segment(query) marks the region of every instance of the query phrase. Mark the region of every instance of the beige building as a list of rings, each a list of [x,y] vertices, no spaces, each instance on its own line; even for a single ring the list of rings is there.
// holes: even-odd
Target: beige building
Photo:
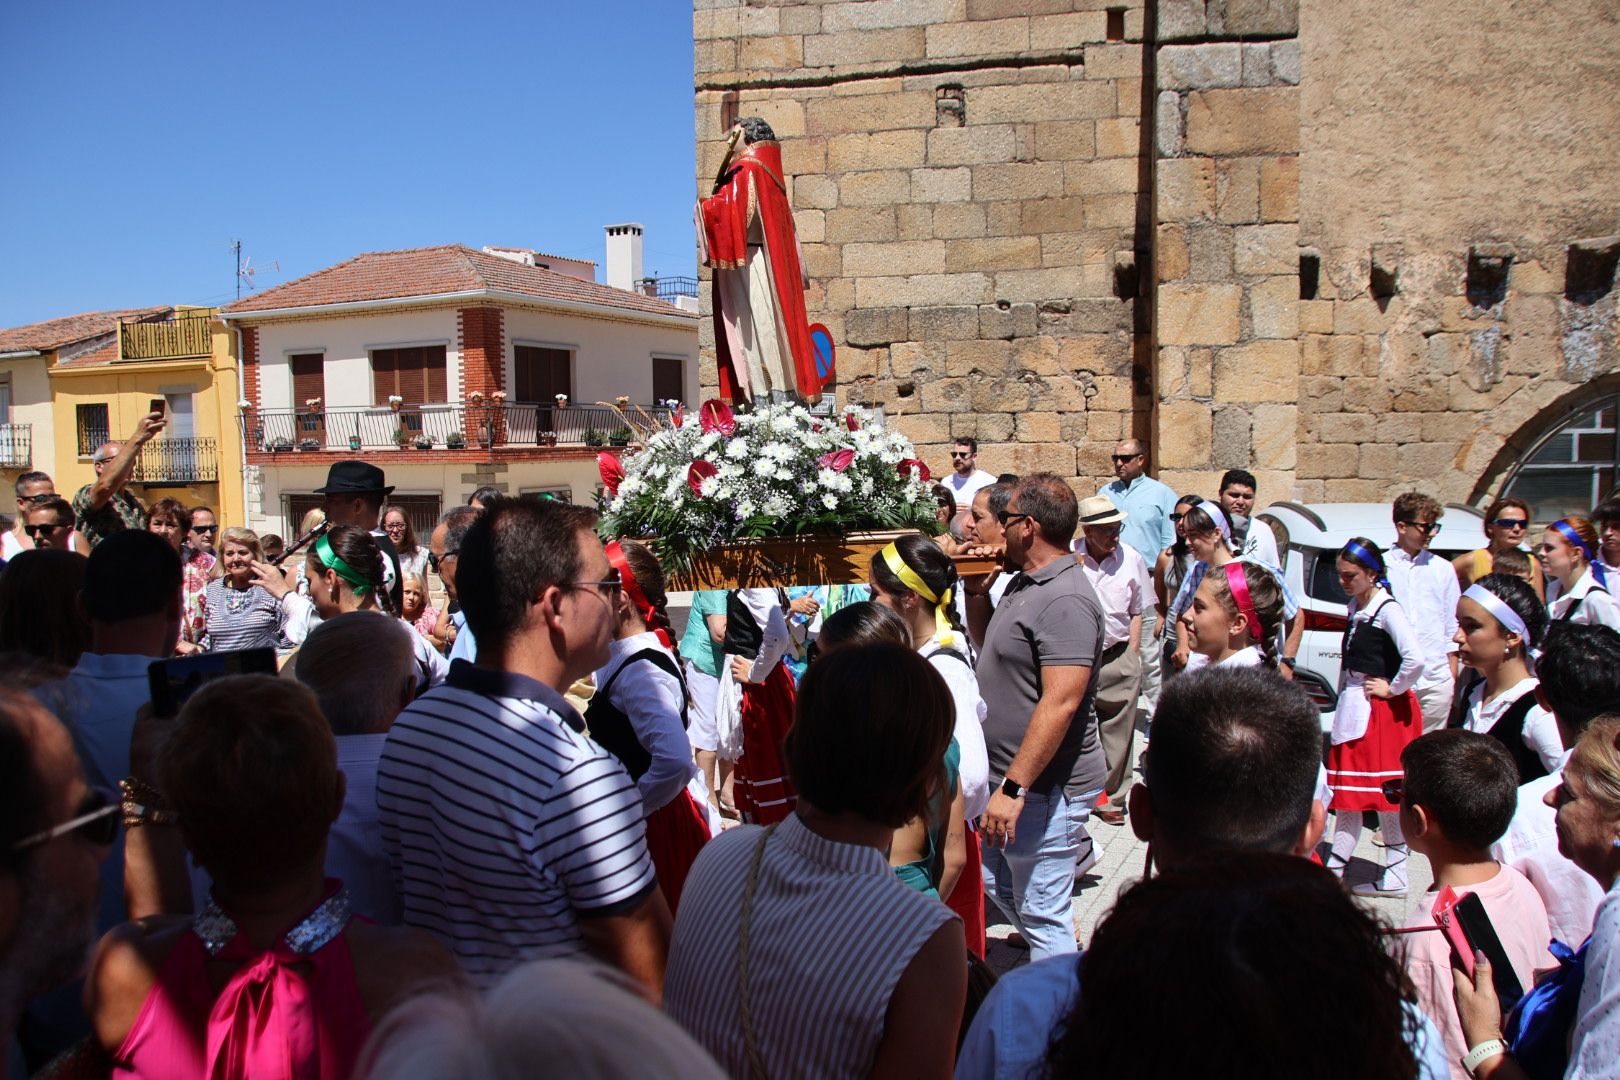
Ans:
[[[1245,467],[1259,475],[1262,499],[1380,500],[1417,485],[1448,501],[1481,502],[1507,488],[1530,497],[1543,517],[1586,506],[1614,489],[1620,464],[1615,272],[1620,238],[1620,18],[1607,0],[1392,5],[1359,0],[696,0],[694,12],[698,194],[707,195],[733,118],[759,114],[779,135],[809,279],[808,314],[834,332],[844,396],[884,405],[938,469],[953,436],[975,435],[990,471],[1050,469],[1088,489],[1107,478],[1113,440],[1132,433],[1152,439],[1154,469],[1175,488],[1211,493],[1220,470]],[[704,386],[714,386],[710,324],[704,320]]]
[[[248,464],[241,477],[250,528],[291,538],[334,461],[360,456],[382,467],[422,539],[443,508],[461,504],[478,487],[490,483],[509,493],[548,493],[590,504],[600,483],[595,457],[629,435],[614,399],[648,407],[671,398],[693,403],[697,394],[697,316],[640,279],[633,290],[596,283],[594,264],[517,248],[475,249],[455,245],[367,254],[233,303],[220,316],[240,336],[244,378],[239,420]],[[641,227],[633,226],[638,258]]]

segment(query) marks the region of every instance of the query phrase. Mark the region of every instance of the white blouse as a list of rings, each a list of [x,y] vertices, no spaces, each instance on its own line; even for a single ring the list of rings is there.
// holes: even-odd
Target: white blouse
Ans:
[[[1388,633],[1401,657],[1400,669],[1389,681],[1391,695],[1397,697],[1412,689],[1424,668],[1424,652],[1399,602],[1385,603],[1389,594],[1377,588],[1367,599],[1364,607],[1358,608],[1353,600],[1349,606],[1350,624],[1353,630],[1370,623]],[[1365,736],[1371,714],[1371,703],[1364,690],[1366,675],[1341,667],[1338,703],[1335,711],[1331,736],[1334,746]]]
[[[939,672],[950,690],[955,706],[955,736],[960,752],[959,775],[963,793],[965,816],[970,821],[979,817],[987,807],[989,796],[989,766],[982,724],[987,710],[980,694],[975,672],[968,664],[948,655],[940,655],[941,646],[935,636],[918,647],[918,652]],[[957,635],[962,638],[957,647],[959,651],[966,651],[965,635]]]
[[[1549,613],[1554,622],[1565,619],[1581,625],[1605,625],[1620,632],[1620,603],[1603,587],[1600,591],[1593,572],[1588,567],[1567,594],[1558,591],[1556,582],[1549,583],[1549,592],[1553,597],[1548,604]],[[1568,615],[1571,608],[1575,608],[1574,615]]]
[[[1539,682],[1533,675],[1508,688],[1487,703],[1483,701],[1486,683],[1481,682],[1470,692],[1463,726],[1470,731],[1488,734],[1504,713],[1527,694],[1534,695]],[[1531,707],[1524,720],[1522,735],[1526,746],[1535,752],[1548,772],[1557,771],[1565,753],[1554,715],[1537,704]]]

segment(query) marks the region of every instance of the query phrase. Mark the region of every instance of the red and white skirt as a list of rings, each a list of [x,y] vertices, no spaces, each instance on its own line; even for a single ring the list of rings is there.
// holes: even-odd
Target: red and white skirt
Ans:
[[[785,664],[778,663],[762,683],[743,685],[740,715],[743,739],[743,754],[736,764],[734,787],[735,804],[744,821],[755,824],[769,824],[785,819],[792,811],[796,802],[796,793],[786,775],[784,741],[794,716],[795,692],[791,676]]]
[[[683,789],[677,797],[651,813],[645,820],[646,841],[658,881],[671,913],[675,914],[686,877],[698,853],[710,837],[707,819],[688,791]]]
[[[1332,809],[1339,811],[1395,811],[1399,806],[1385,799],[1381,789],[1385,781],[1402,777],[1401,753],[1408,744],[1422,734],[1422,715],[1415,694],[1410,691],[1401,696],[1390,700],[1371,699],[1367,729],[1360,738],[1331,746],[1327,756],[1328,785],[1332,793]]]

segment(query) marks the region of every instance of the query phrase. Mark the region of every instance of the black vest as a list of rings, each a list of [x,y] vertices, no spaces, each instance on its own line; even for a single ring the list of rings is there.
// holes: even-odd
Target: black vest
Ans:
[[[1487,734],[1502,744],[1513,758],[1518,770],[1520,785],[1549,774],[1539,755],[1526,744],[1523,734],[1524,724],[1529,712],[1537,703],[1536,692],[1532,689],[1513,702],[1501,715]],[[1476,687],[1481,687],[1484,681],[1482,676],[1471,681],[1461,695],[1465,703]],[[1467,714],[1466,703],[1464,710],[1451,726],[1461,726]],[[1483,690],[1480,703],[1483,709]]]
[[[681,721],[683,729],[688,726],[688,692],[680,667],[662,648],[648,647],[630,656],[593,695],[587,706],[584,717],[591,739],[614,755],[624,766],[633,780],[637,780],[651,767],[651,755],[640,743],[627,715],[610,702],[609,695],[612,687],[628,668],[641,661],[648,661],[675,676],[681,686],[682,694]]]
[[[1375,620],[1383,608],[1394,601],[1387,598],[1366,620],[1359,622],[1352,618],[1344,634],[1342,648],[1343,666],[1346,671],[1360,673],[1367,677],[1391,680],[1400,670],[1401,656],[1389,632],[1375,625]]]

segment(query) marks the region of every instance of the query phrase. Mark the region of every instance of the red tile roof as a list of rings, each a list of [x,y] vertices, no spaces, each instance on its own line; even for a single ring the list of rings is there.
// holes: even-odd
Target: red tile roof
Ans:
[[[245,316],[264,311],[492,290],[531,298],[618,308],[629,312],[696,317],[665,301],[492,255],[461,245],[365,253],[336,265],[254,295],[224,307],[223,314]]]
[[[15,328],[0,330],[0,353],[29,350],[47,351],[113,332],[121,319],[159,315],[172,310],[166,306],[91,312],[44,321]]]
[[[112,337],[104,344],[82,354],[57,362],[51,370],[74,369],[107,365],[119,361],[118,337]]]

